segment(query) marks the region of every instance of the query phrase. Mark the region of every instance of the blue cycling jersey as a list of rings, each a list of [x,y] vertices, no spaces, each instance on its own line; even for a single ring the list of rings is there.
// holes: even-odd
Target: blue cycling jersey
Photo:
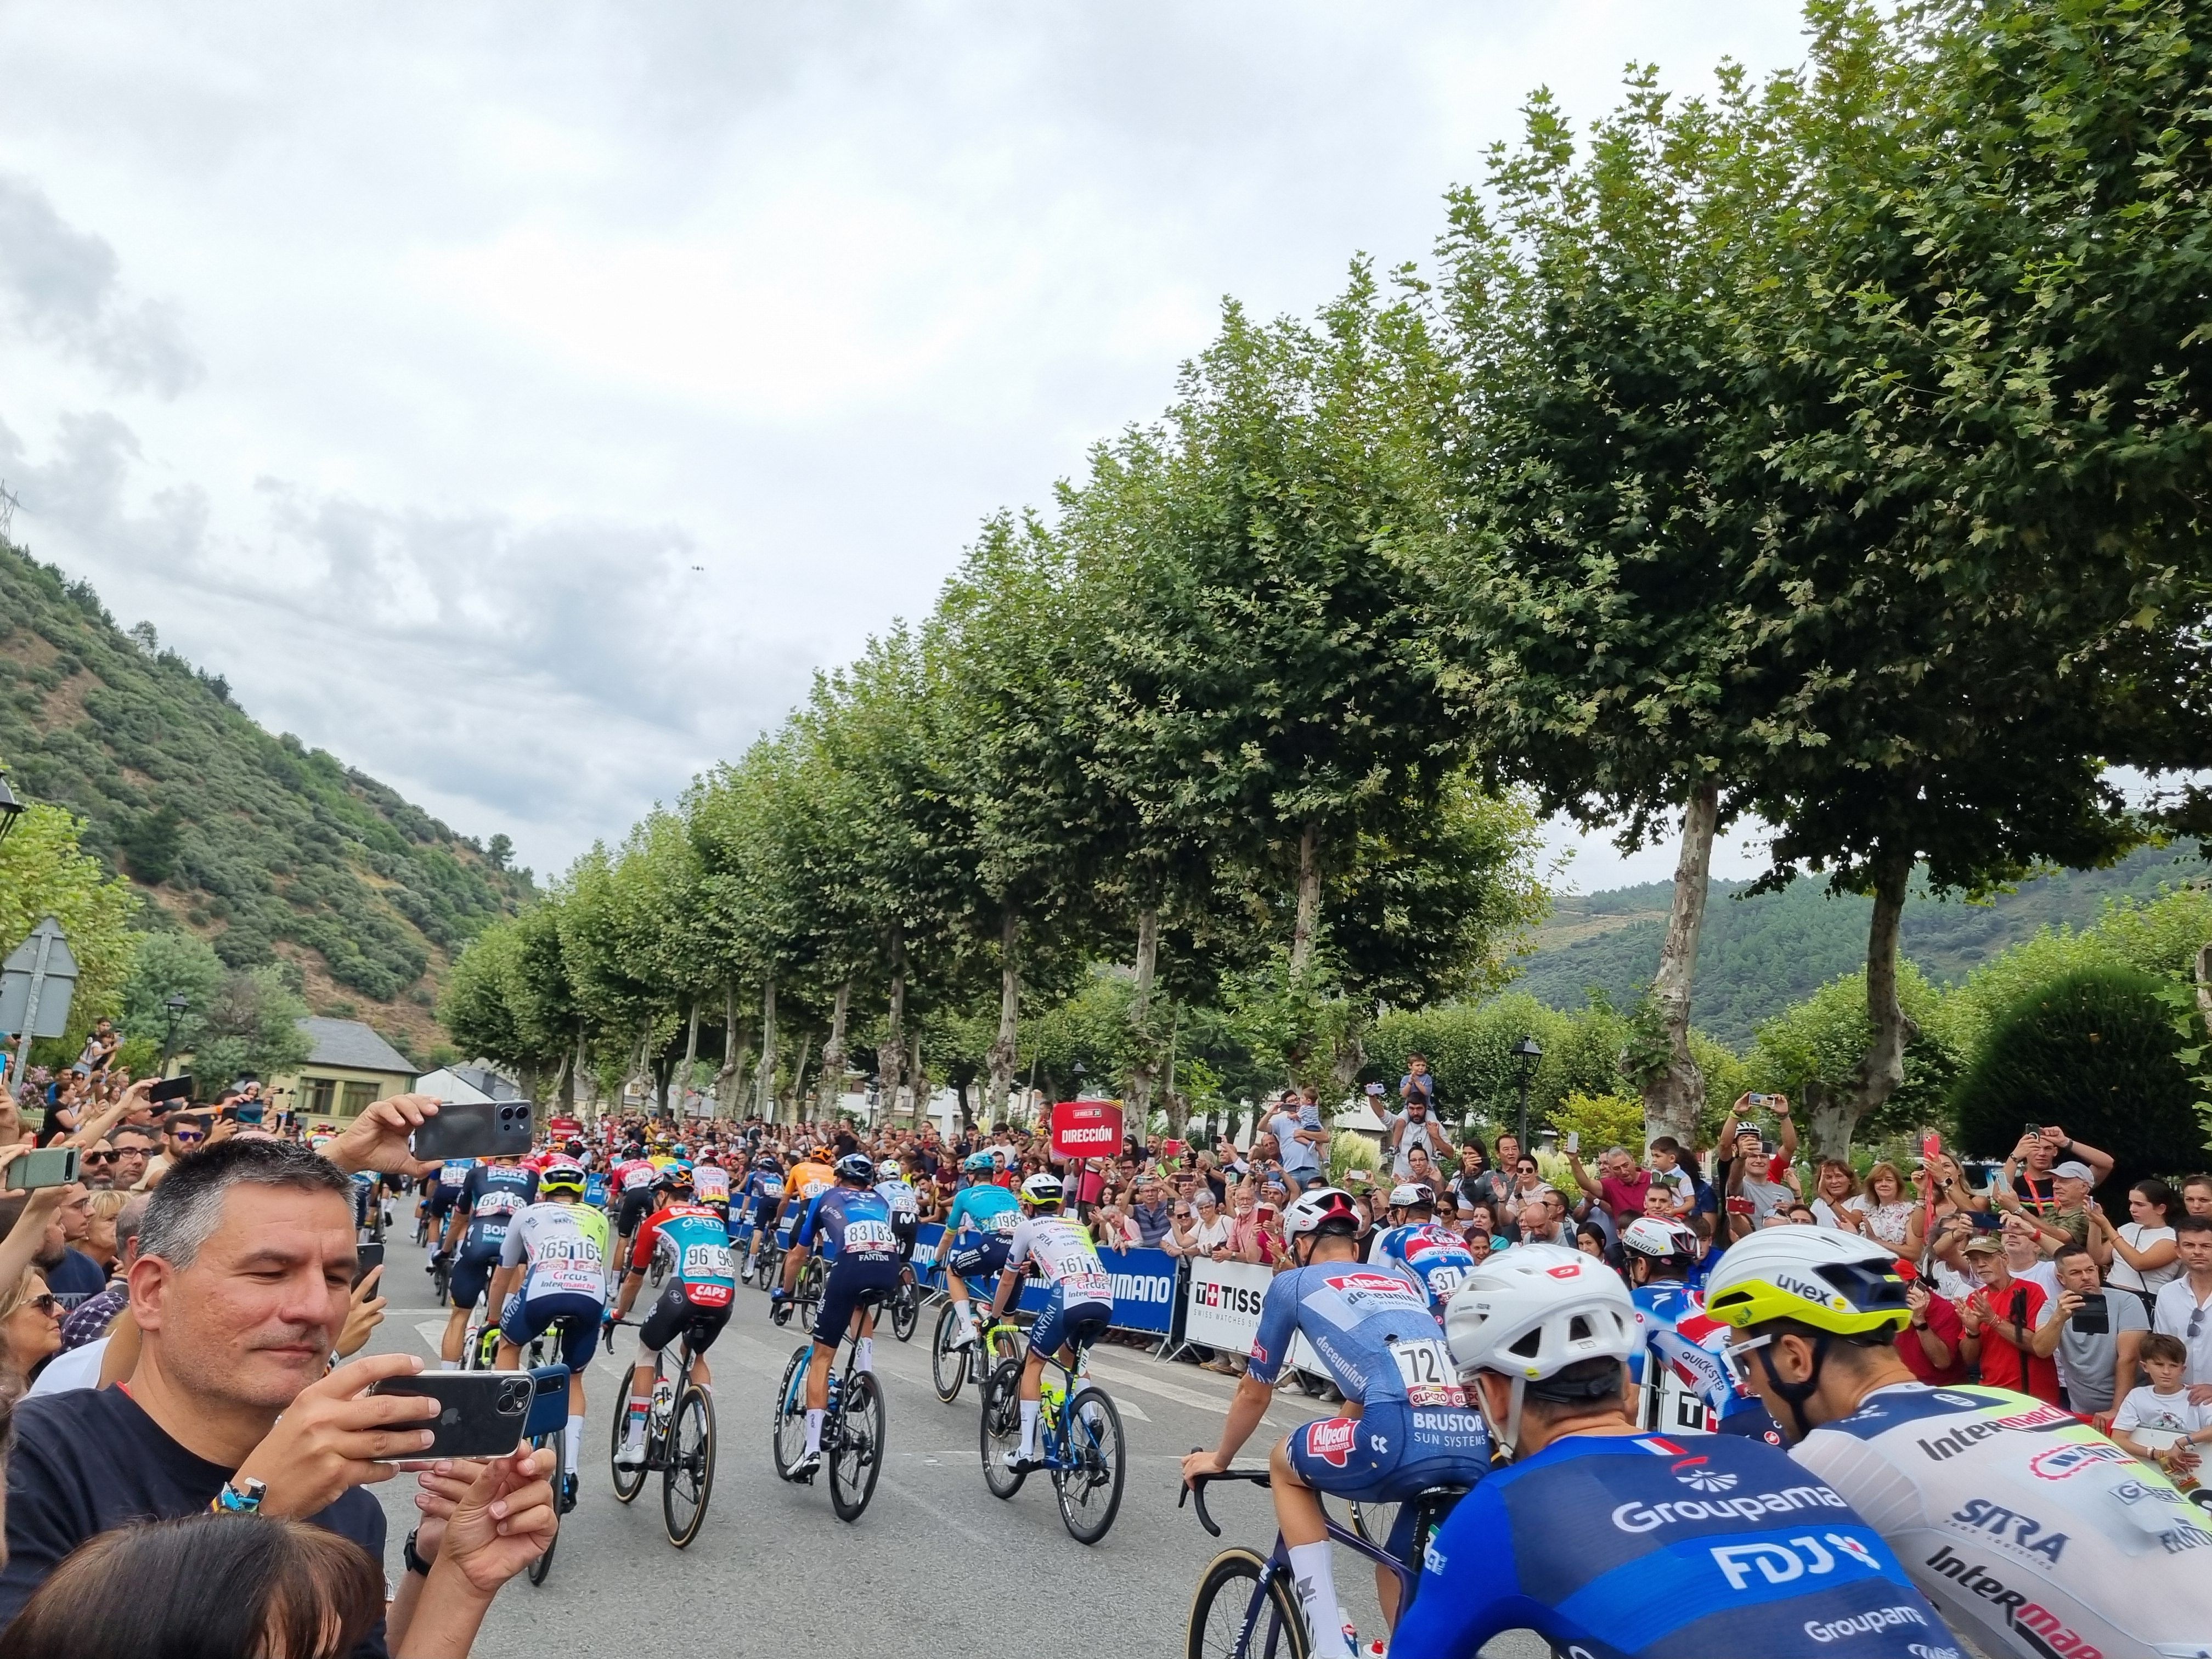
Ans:
[[[828,1259],[879,1255],[896,1258],[899,1243],[886,1202],[873,1190],[838,1186],[818,1194],[809,1206],[793,1237],[793,1247],[806,1246]]]
[[[1391,1228],[1378,1236],[1370,1252],[1370,1261],[1395,1273],[1422,1290],[1433,1310],[1438,1313],[1476,1263],[1462,1238],[1432,1222]]]
[[[948,1237],[957,1238],[973,1233],[1010,1237],[1018,1218],[1018,1201],[1014,1193],[985,1182],[962,1188],[956,1195],[945,1224]]]
[[[524,1166],[481,1164],[473,1166],[463,1184],[455,1206],[471,1217],[459,1251],[464,1256],[496,1255],[502,1246],[512,1218],[537,1200],[538,1173]]]
[[[1682,1316],[1703,1312],[1699,1297],[1686,1285],[1677,1281],[1661,1281],[1632,1287],[1629,1294],[1638,1313],[1638,1322],[1644,1340],[1628,1358],[1632,1378],[1640,1385],[1644,1380],[1645,1352],[1654,1337],[1662,1331],[1673,1332]]]
[[[1863,1659],[1961,1659],[1958,1644],[1883,1540],[1839,1495],[1774,1447],[1741,1437],[1698,1437],[1694,1449],[1662,1437],[1573,1436],[1487,1476],[1456,1507],[1429,1544],[1416,1597],[1395,1632],[1390,1651],[1425,1659],[1469,1659],[1501,1631],[1532,1629],[1562,1650],[1595,1659],[1794,1659],[1836,1652]]]
[[[1346,1400],[1370,1406],[1394,1401],[1416,1406],[1464,1406],[1464,1397],[1425,1294],[1403,1278],[1355,1261],[1343,1261],[1311,1265],[1278,1274],[1268,1284],[1249,1359],[1249,1373],[1261,1382],[1273,1383],[1288,1355],[1293,1334],[1303,1334],[1329,1371]]]

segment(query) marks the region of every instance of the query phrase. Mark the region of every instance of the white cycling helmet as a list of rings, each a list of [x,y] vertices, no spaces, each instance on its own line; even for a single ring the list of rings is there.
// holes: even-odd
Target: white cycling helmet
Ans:
[[[897,1160],[887,1158],[879,1161],[876,1166],[875,1173],[879,1181],[888,1181],[902,1177],[902,1169]]]
[[[1392,1208],[1432,1206],[1436,1199],[1432,1189],[1425,1183],[1413,1182],[1401,1182],[1392,1188],[1388,1197],[1388,1206]]]
[[[1634,1219],[1620,1233],[1622,1249],[1653,1259],[1679,1256],[1694,1261],[1702,1252],[1696,1234],[1682,1223],[1645,1215]]]
[[[1569,1367],[1594,1358],[1625,1361],[1638,1347],[1637,1311],[1619,1275],[1599,1260],[1563,1247],[1528,1243],[1492,1255],[1471,1272],[1451,1297],[1443,1316],[1448,1347],[1501,1448],[1510,1456],[1516,1446],[1525,1394],[1531,1383],[1545,1384]],[[1471,1384],[1474,1374],[1487,1371],[1512,1378],[1511,1406],[1504,1424],[1491,1419],[1486,1396]],[[1599,1399],[1618,1390],[1618,1376],[1577,1389],[1556,1385],[1539,1389],[1546,1397]]]
[[[1348,1223],[1354,1235],[1362,1229],[1362,1218],[1351,1195],[1340,1188],[1319,1186],[1304,1191],[1286,1207],[1284,1221],[1285,1237],[1291,1238],[1312,1233],[1331,1220]]]
[[[1059,1178],[1048,1173],[1041,1172],[1030,1176],[1023,1182],[1020,1196],[1025,1201],[1036,1206],[1059,1206],[1063,1200],[1064,1188]]]

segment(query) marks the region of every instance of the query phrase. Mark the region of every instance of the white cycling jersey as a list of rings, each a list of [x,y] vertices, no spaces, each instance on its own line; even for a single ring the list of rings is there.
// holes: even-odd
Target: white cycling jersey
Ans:
[[[553,1294],[580,1293],[605,1302],[607,1288],[605,1263],[601,1246],[580,1221],[574,1205],[541,1201],[526,1207],[512,1222],[502,1246],[500,1264],[504,1268],[528,1263],[522,1290],[526,1301]]]
[[[874,1189],[878,1196],[883,1200],[892,1216],[919,1218],[919,1202],[914,1187],[903,1179],[895,1178],[878,1182]]]
[[[2206,1518],[2159,1474],[2059,1407],[2002,1389],[1910,1384],[1877,1389],[1850,1418],[1816,1428],[1791,1454],[1833,1487],[1893,1548],[1910,1575],[1954,1629],[2002,1659],[2110,1659],[2150,1655],[2212,1659],[2212,1563]]]
[[[1007,1250],[1006,1270],[1018,1271],[1031,1261],[1038,1264],[1048,1279],[1063,1290],[1065,1302],[1113,1302],[1112,1283],[1086,1231],[1060,1215],[1043,1214],[1024,1217],[1015,1228]]]

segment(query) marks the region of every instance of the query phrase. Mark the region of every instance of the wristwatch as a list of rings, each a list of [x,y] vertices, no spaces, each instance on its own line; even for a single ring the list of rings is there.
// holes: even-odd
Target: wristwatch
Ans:
[[[416,1549],[419,1527],[407,1534],[403,1545],[403,1561],[406,1572],[426,1577],[431,1572],[431,1563],[422,1557]]]
[[[210,1505],[210,1512],[221,1514],[254,1515],[260,1510],[265,1493],[265,1482],[249,1477],[233,1480],[220,1487]]]

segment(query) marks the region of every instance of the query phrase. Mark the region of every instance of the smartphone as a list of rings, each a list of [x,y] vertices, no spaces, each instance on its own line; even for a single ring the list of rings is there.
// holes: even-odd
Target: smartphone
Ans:
[[[2105,1298],[2100,1296],[2092,1301],[2085,1301],[2082,1306],[2076,1310],[2069,1321],[2069,1329],[2086,1334],[2110,1334],[2109,1306]]]
[[[1365,1085],[1365,1093],[1371,1097],[1382,1097],[1386,1091],[1383,1085],[1378,1082],[1370,1082]]]
[[[439,1161],[527,1154],[532,1144],[532,1108],[529,1102],[442,1103],[437,1115],[412,1133],[411,1144],[416,1158]]]
[[[190,1074],[159,1081],[149,1090],[146,1097],[149,1103],[160,1103],[178,1100],[190,1100],[194,1086],[194,1079]]]
[[[1565,1138],[1565,1151],[1571,1154],[1579,1154],[1579,1135],[1577,1131],[1569,1131]]]
[[[564,1364],[538,1367],[527,1373],[534,1390],[523,1431],[523,1437],[534,1439],[539,1436],[563,1431],[567,1422],[569,1370]]]
[[[257,1101],[240,1104],[234,1109],[234,1117],[239,1123],[245,1126],[260,1126],[264,1121],[264,1106]]]
[[[1764,1109],[1771,1108],[1776,1097],[1771,1093],[1754,1092],[1748,1096],[1747,1105],[1753,1109]]]
[[[356,1248],[356,1268],[353,1277],[353,1285],[357,1287],[368,1273],[383,1265],[385,1261],[385,1245],[380,1242],[358,1244]]]
[[[28,1190],[70,1185],[78,1180],[79,1150],[73,1146],[54,1147],[32,1152],[17,1159],[6,1171],[5,1181],[12,1190]]]
[[[371,1385],[368,1393],[428,1398],[437,1403],[437,1415],[415,1419],[415,1426],[431,1428],[434,1437],[431,1446],[411,1456],[427,1461],[451,1457],[488,1458],[510,1455],[520,1443],[535,1394],[532,1376],[522,1373],[489,1371],[427,1371],[411,1376],[382,1379]]]

